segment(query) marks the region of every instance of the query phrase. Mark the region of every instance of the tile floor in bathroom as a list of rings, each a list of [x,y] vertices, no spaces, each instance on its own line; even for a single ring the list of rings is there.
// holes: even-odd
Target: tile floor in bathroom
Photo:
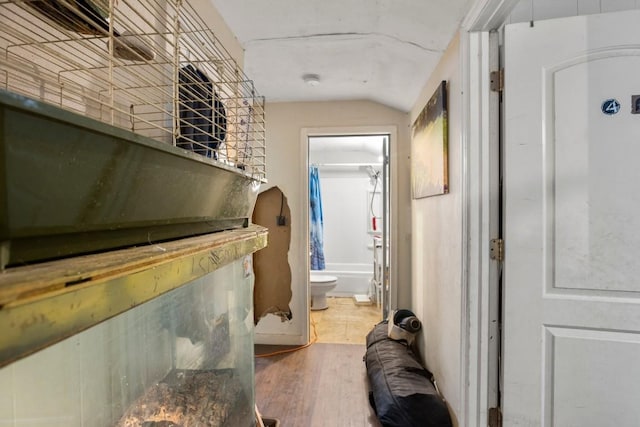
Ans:
[[[314,324],[318,343],[361,344],[365,344],[366,336],[371,329],[381,320],[381,310],[376,304],[366,305],[356,305],[353,298],[339,297],[327,297],[329,308],[325,310],[311,311],[311,337],[314,337]]]

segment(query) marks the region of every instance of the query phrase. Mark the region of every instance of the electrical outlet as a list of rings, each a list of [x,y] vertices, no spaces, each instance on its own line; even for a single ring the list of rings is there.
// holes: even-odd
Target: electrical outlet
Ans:
[[[286,217],[284,216],[278,216],[276,217],[277,221],[277,225],[280,226],[285,226],[286,224]]]

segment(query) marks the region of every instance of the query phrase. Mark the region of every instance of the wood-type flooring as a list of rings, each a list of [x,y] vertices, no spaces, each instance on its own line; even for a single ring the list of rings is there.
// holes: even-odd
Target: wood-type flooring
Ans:
[[[281,427],[381,427],[368,401],[368,389],[365,366],[363,360],[365,352],[364,336],[379,319],[374,316],[362,318],[362,323],[372,323],[364,327],[358,324],[354,309],[368,309],[376,313],[375,306],[367,307],[349,305],[349,299],[339,298],[330,298],[329,309],[320,313],[312,312],[318,334],[317,342],[304,349],[269,357],[256,358],[256,403],[260,412],[264,418],[278,418]],[[327,323],[330,318],[332,322],[338,322],[338,329],[346,333],[342,336],[328,333],[329,328]],[[272,346],[256,346],[256,354],[262,354],[284,349]],[[334,339],[343,343],[325,342]],[[348,322],[353,322],[353,327],[348,327]],[[342,329],[341,322],[347,325]]]

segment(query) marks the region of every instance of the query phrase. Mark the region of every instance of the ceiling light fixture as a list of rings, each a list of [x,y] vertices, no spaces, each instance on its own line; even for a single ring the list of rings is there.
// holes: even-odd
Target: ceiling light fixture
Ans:
[[[320,79],[319,75],[315,74],[306,74],[302,77],[304,82],[310,86],[318,86],[320,83]]]

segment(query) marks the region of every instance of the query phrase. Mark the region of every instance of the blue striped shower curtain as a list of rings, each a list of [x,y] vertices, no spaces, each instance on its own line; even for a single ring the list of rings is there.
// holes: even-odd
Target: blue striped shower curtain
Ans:
[[[323,244],[323,216],[319,176],[317,167],[311,165],[309,174],[310,208],[310,251],[311,249],[310,262],[311,270],[325,270],[325,262]]]

